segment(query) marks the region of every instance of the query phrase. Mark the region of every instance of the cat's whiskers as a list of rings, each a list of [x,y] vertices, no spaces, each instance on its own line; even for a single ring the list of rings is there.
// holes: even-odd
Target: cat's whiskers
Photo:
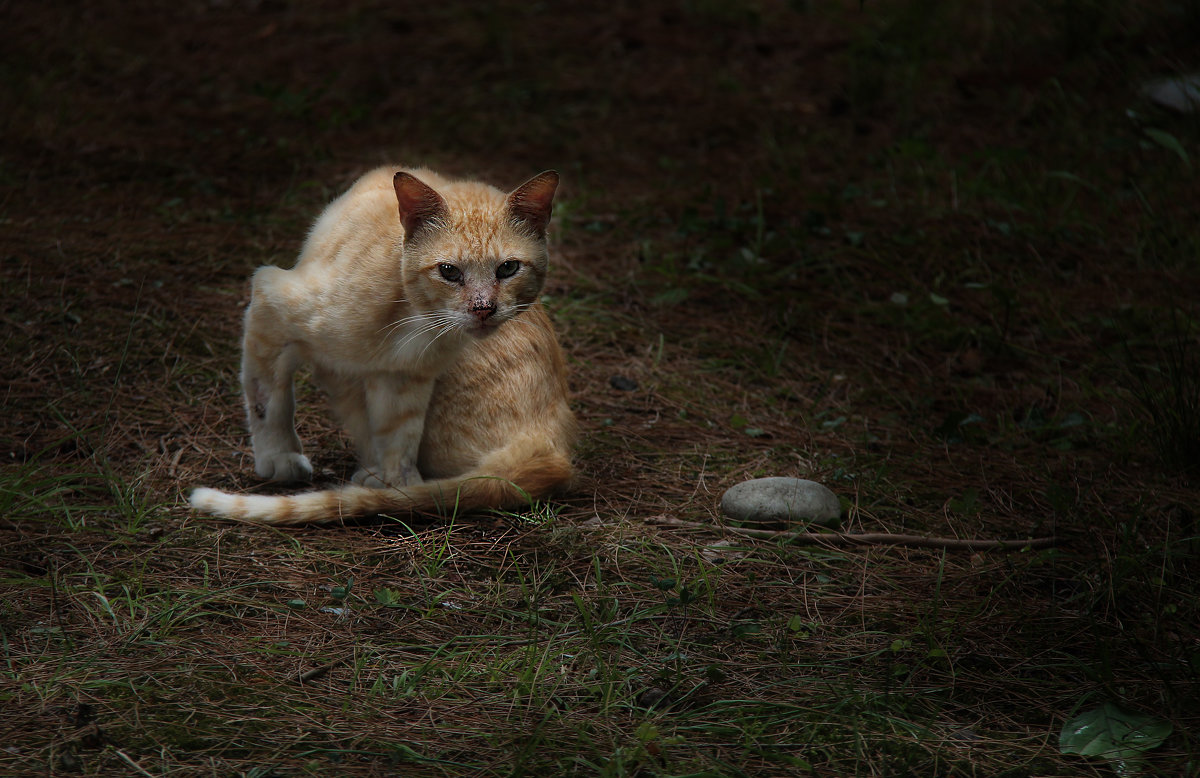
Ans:
[[[388,346],[392,335],[397,331],[414,322],[421,322],[422,324],[414,333],[410,333],[406,341],[415,335],[420,333],[426,322],[432,314],[423,312],[407,316],[387,324],[377,330],[377,334],[383,333],[381,338],[371,354],[371,360],[375,359]],[[403,344],[398,348],[402,348]]]
[[[423,312],[404,317],[383,327],[380,331],[386,330],[385,339],[397,330],[414,323],[419,323],[419,326],[415,328],[415,332],[419,332],[426,328],[429,324],[436,324],[445,319],[446,314],[439,311],[437,312]]]
[[[406,337],[395,346],[396,352],[402,352],[409,343],[422,336],[446,326],[447,322],[443,316],[439,316],[423,323],[408,333]]]
[[[520,315],[522,313],[531,308],[536,303],[530,302],[531,303],[516,304],[510,307],[511,312],[503,322],[504,326],[514,323],[518,323],[524,327],[532,327],[537,330],[537,326],[531,322],[528,318]]]
[[[390,322],[380,327],[377,333],[387,330],[389,332],[402,324],[424,316],[424,312],[408,316],[395,321]],[[403,299],[398,299],[391,302],[397,305],[406,305],[407,301]]]
[[[410,315],[389,323],[380,328],[378,331],[381,332],[385,330],[392,331],[405,325],[414,322],[426,320],[433,314],[426,312],[419,313]]]
[[[425,346],[417,356],[416,361],[419,362],[430,347],[439,339],[444,335],[455,329],[461,329],[461,325],[457,318],[447,317],[448,321],[445,328],[431,339]]]
[[[436,331],[415,358],[419,361],[434,343],[448,333],[463,326],[462,320],[451,311],[439,310],[412,314],[389,323],[379,330],[383,336],[373,355],[377,356],[383,349],[389,347],[392,334],[410,325],[417,324],[399,343],[391,347],[397,352],[402,352],[412,341]],[[520,314],[534,306],[536,301],[512,305],[506,313],[502,326],[514,321],[520,322],[522,327],[538,328]]]

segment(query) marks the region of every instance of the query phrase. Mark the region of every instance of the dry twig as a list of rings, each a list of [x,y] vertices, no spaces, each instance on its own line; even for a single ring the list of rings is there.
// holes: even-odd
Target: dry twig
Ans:
[[[975,551],[994,550],[1015,550],[1027,548],[1044,548],[1056,545],[1056,538],[1048,537],[1025,539],[966,539],[887,533],[845,533],[831,532],[817,533],[793,531],[779,531],[692,522],[665,516],[658,516],[645,519],[647,524],[731,533],[757,539],[770,540],[782,540],[798,544],[838,547],[849,546],[901,546],[915,548],[928,548]]]

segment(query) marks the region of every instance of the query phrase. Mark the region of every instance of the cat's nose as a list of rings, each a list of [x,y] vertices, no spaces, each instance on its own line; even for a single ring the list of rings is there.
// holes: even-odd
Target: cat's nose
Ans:
[[[476,300],[470,307],[470,311],[481,321],[488,319],[496,310],[496,305],[495,301]]]

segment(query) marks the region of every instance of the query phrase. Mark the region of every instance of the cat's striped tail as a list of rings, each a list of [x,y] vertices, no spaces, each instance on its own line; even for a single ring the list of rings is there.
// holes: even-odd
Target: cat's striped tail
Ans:
[[[279,526],[334,522],[380,515],[400,516],[416,512],[452,516],[489,509],[518,509],[564,489],[573,477],[570,462],[561,452],[547,446],[532,450],[525,446],[510,446],[488,456],[475,470],[457,477],[398,488],[373,488],[356,485],[348,485],[335,489],[280,496],[233,494],[210,488],[197,488],[190,495],[189,503],[195,511],[223,518]]]

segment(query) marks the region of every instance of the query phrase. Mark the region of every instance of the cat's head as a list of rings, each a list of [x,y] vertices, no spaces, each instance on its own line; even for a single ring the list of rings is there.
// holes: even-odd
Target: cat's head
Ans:
[[[440,193],[409,172],[396,172],[393,181],[405,237],[402,265],[406,300],[420,311],[441,317],[449,327],[482,338],[535,302],[541,293],[547,268],[546,230],[559,177],[553,170],[538,174],[506,195],[493,187],[471,181],[442,184]]]

